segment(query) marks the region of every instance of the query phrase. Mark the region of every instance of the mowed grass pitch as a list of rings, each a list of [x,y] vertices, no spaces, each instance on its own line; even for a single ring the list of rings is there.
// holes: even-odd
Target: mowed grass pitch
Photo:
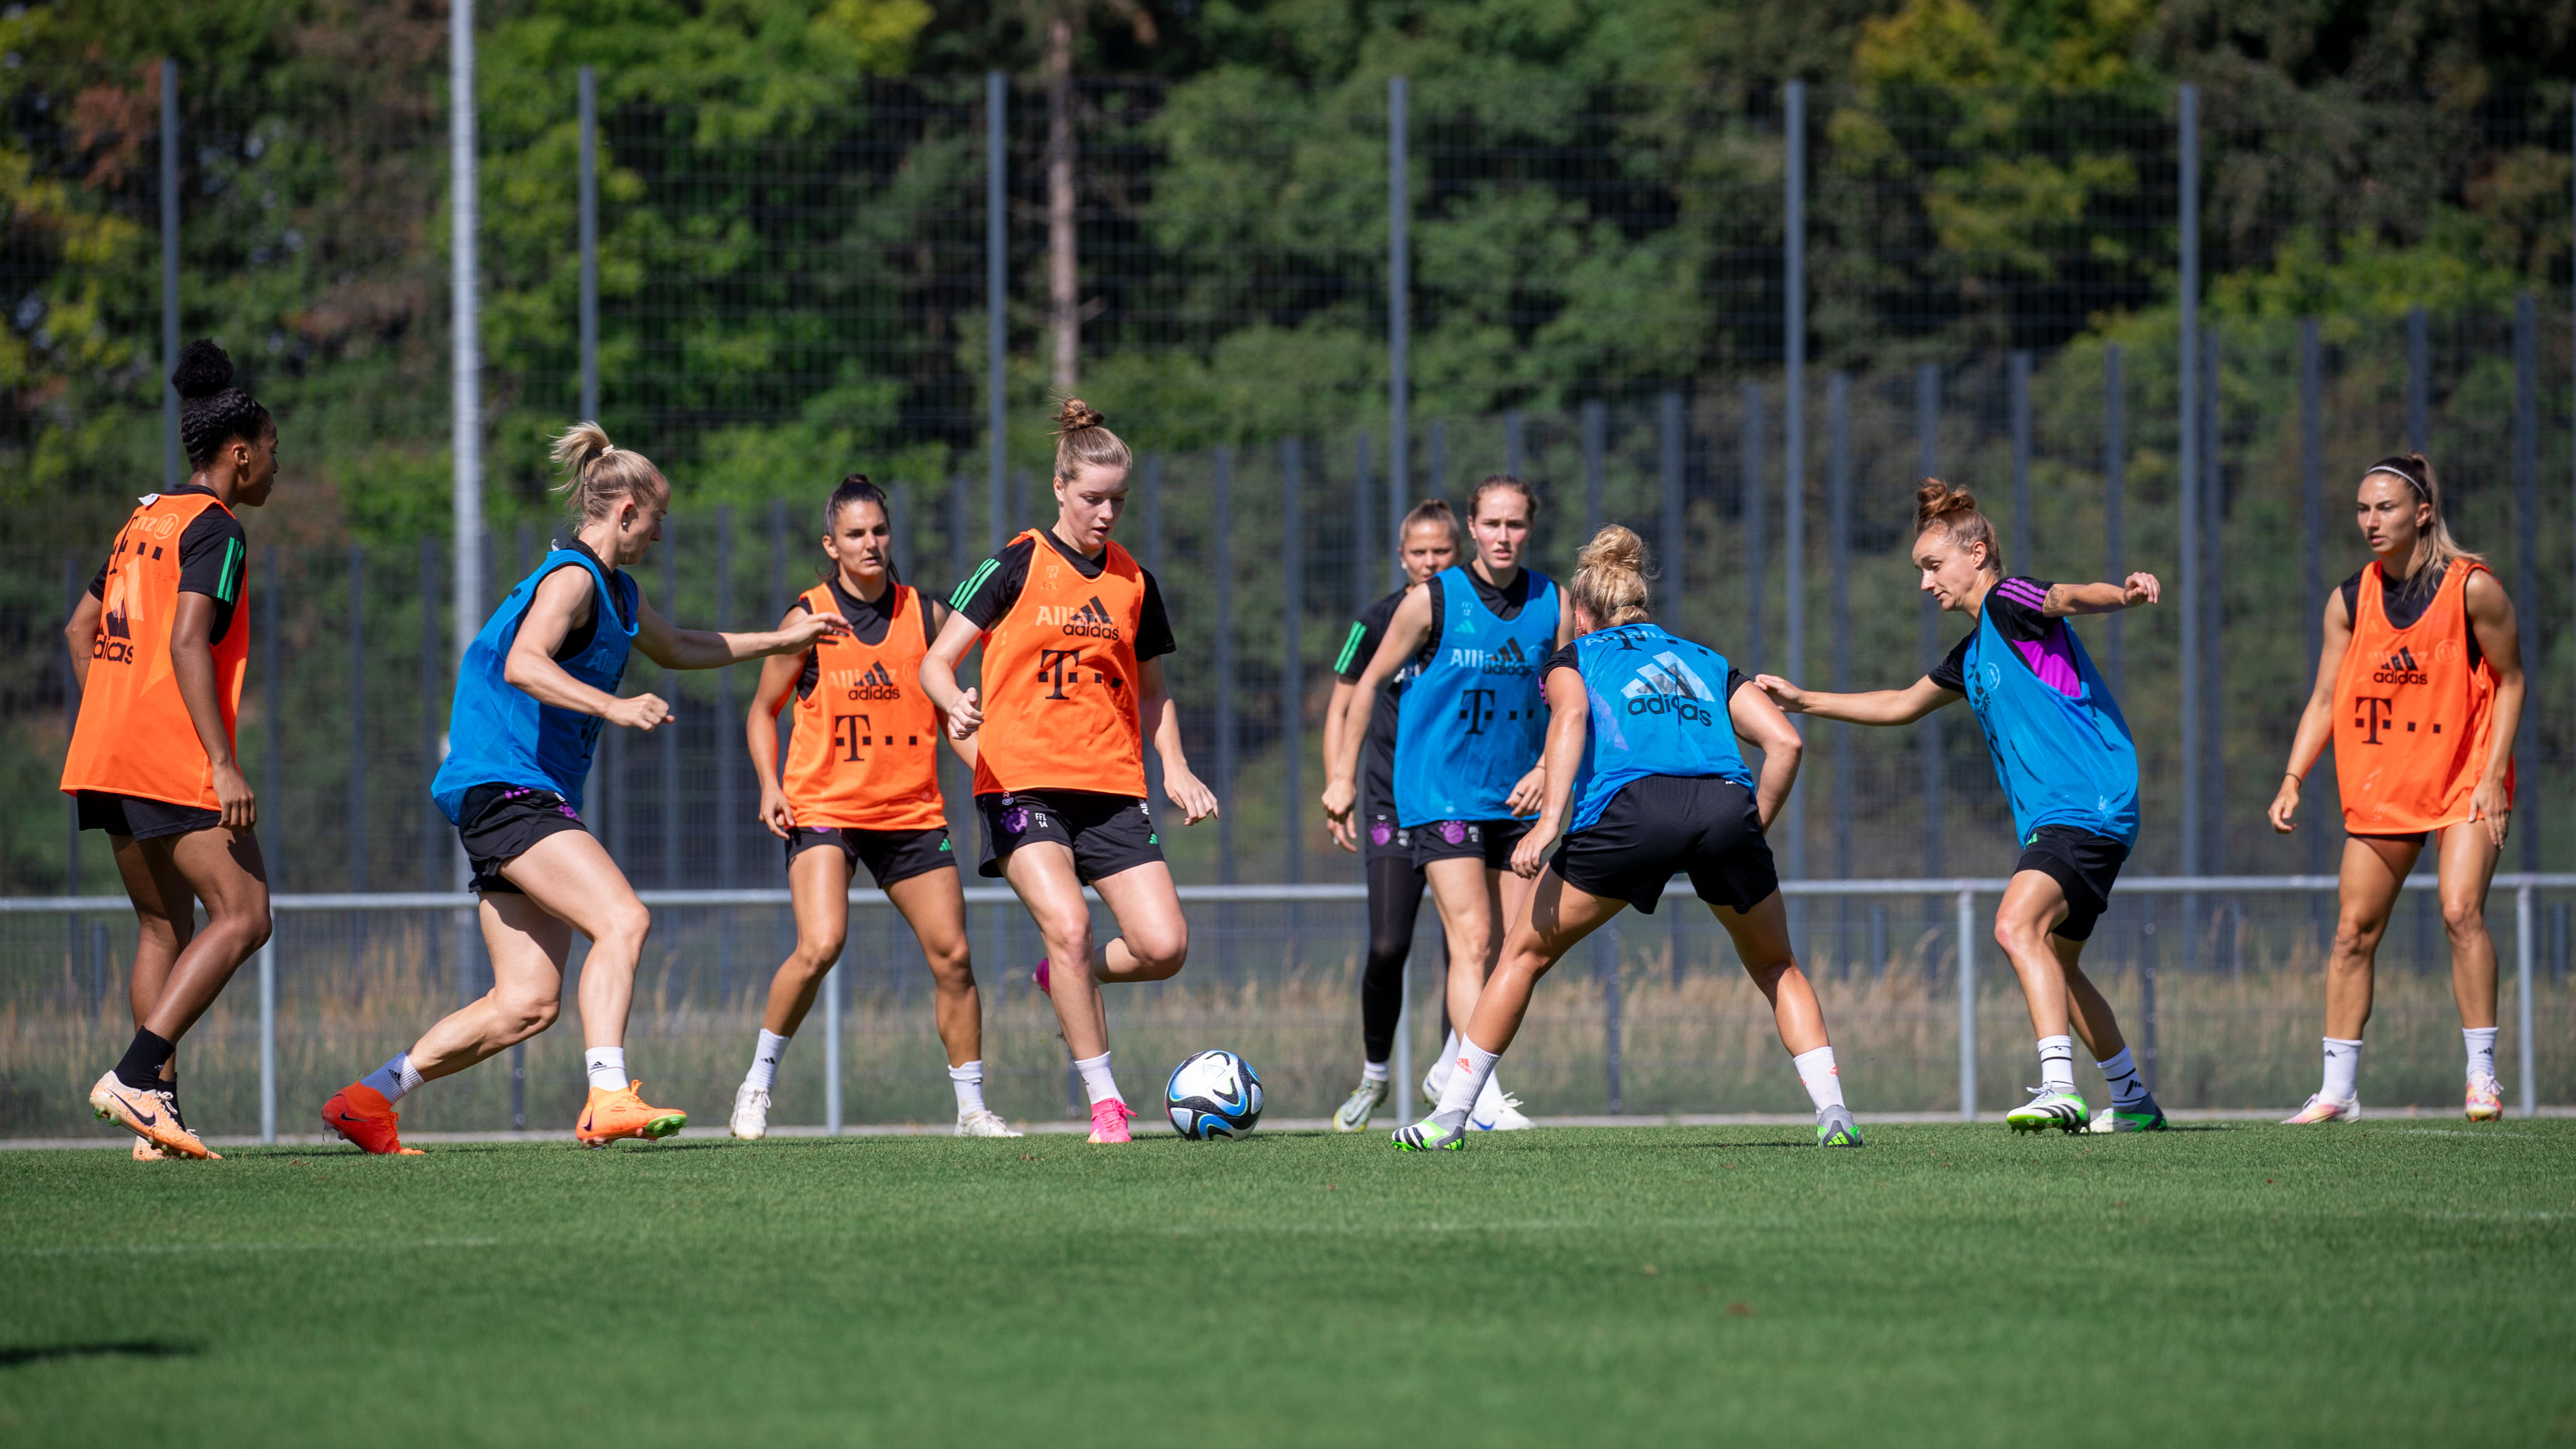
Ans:
[[[1190,1145],[1157,1130],[1123,1151],[1065,1138],[725,1142],[702,1131],[655,1147],[451,1146],[422,1159],[366,1159],[347,1149],[238,1151],[221,1164],[137,1164],[109,1151],[0,1152],[0,1443],[63,1444],[1123,1445],[1153,1444],[1998,1443],[2567,1443],[2576,1423],[2576,1120],[2469,1125],[2416,1119],[2325,1130],[2206,1125],[2155,1137],[2019,1139],[1997,1126],[1872,1126],[1865,1150],[1821,1152],[1800,1128],[1546,1130],[1476,1140],[1465,1154],[1399,1155],[1382,1136],[1264,1135],[1236,1145]]]

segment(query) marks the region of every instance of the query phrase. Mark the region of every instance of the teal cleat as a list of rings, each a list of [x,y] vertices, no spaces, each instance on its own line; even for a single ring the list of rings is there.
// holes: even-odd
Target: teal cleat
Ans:
[[[1856,1148],[1864,1145],[1853,1118],[1847,1107],[1837,1105],[1823,1109],[1818,1115],[1816,1133],[1818,1146]]]
[[[2044,1088],[2034,1089],[2031,1101],[2007,1114],[2006,1121],[2015,1133],[2033,1133],[2053,1126],[2069,1134],[2084,1132],[2088,1126],[2087,1107],[2081,1095],[2074,1092],[2059,1092]]]
[[[1427,1118],[1418,1123],[1398,1129],[1391,1134],[1391,1139],[1400,1150],[1411,1151],[1445,1150],[1462,1151],[1466,1135],[1465,1124],[1452,1128],[1442,1128],[1435,1119]]]

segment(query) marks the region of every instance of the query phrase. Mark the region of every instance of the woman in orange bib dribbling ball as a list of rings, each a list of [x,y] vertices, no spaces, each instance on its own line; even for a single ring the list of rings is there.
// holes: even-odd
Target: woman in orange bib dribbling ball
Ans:
[[[1060,514],[1050,528],[1026,530],[972,572],[951,597],[954,611],[920,666],[922,687],[958,739],[977,739],[975,797],[983,841],[981,875],[1006,879],[1029,911],[1047,946],[1032,978],[1050,997],[1090,1102],[1093,1143],[1128,1143],[1131,1116],[1113,1078],[1099,983],[1167,980],[1184,966],[1189,932],[1145,797],[1142,745],[1150,737],[1164,768],[1164,794],[1190,825],[1217,814],[1217,800],[1188,768],[1160,659],[1176,648],[1157,582],[1108,536],[1125,505],[1132,454],[1095,409],[1069,398],[1059,408],[1053,487]],[[1120,925],[1121,936],[1094,952],[1085,886],[1094,888]],[[961,690],[953,671],[981,637],[981,686]]]
[[[2357,497],[2359,527],[2377,557],[2327,597],[2319,671],[2269,817],[2276,831],[2291,832],[2303,780],[2331,738],[2347,834],[2339,881],[2339,919],[2327,967],[2323,1082],[2290,1125],[2356,1121],[2358,1056],[2372,1003],[2374,959],[2401,884],[2429,840],[2437,846],[2438,882],[2467,1054],[2466,1117],[2476,1122],[2501,1116],[2501,1092],[2494,1068],[2498,965],[2483,906],[2509,828],[2514,782],[2511,750],[2526,695],[2517,623],[2508,593],[2480,557],[2454,542],[2443,519],[2438,481],[2422,454],[2384,457],[2364,474]]]

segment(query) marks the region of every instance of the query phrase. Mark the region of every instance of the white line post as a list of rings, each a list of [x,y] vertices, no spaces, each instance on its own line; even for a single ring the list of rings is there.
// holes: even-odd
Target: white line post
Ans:
[[[1976,994],[1973,941],[1975,891],[1963,886],[1956,897],[1957,969],[1959,997],[1959,1109],[1962,1122],[1976,1121]]]
[[[2534,887],[2526,882],[2516,888],[2516,961],[2518,992],[2517,1021],[2521,1115],[2527,1119],[2537,1116],[2537,1075],[2534,1062],[2535,1042],[2532,933],[2534,912]]]
[[[277,1052],[275,943],[273,936],[258,952],[260,1137],[263,1144],[275,1144],[278,1136]],[[2525,1098],[2529,1099],[2529,1077],[2526,1069]],[[2525,978],[2527,988],[2528,972],[2526,963]]]
[[[825,1131],[827,1135],[841,1135],[844,1127],[844,1109],[842,1079],[842,984],[839,972],[839,961],[835,961],[824,979],[826,1092],[825,1097]]]

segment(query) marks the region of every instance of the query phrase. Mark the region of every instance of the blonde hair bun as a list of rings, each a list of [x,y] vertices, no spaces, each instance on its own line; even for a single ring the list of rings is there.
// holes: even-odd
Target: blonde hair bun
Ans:
[[[1077,397],[1066,397],[1060,404],[1054,418],[1057,449],[1054,477],[1070,481],[1081,466],[1124,469],[1132,466],[1133,454],[1126,443],[1106,427],[1103,413]]]
[[[1573,603],[1600,628],[1613,628],[1649,620],[1647,550],[1641,537],[1624,525],[1610,524],[1599,530],[1576,554],[1576,568],[1568,587]]]

